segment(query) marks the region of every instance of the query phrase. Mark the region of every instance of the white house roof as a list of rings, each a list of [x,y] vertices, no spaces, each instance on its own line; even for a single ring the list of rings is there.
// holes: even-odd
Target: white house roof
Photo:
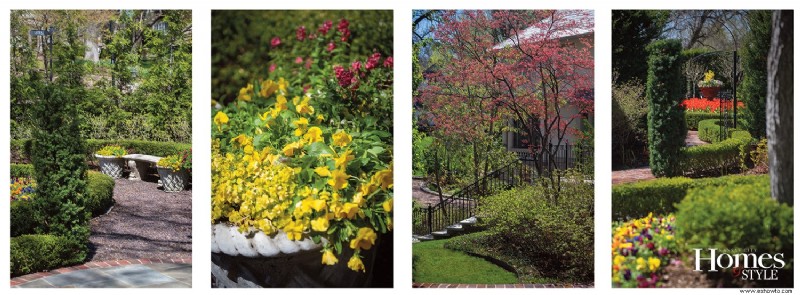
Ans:
[[[585,20],[584,16],[588,14],[594,19],[594,10],[559,10],[554,17],[549,17],[541,21],[537,24],[529,27],[520,33],[519,36],[514,36],[494,46],[493,49],[500,49],[511,46],[534,36],[538,36],[547,33],[546,28],[554,27],[554,31],[550,31],[551,38],[560,39],[594,32],[594,26],[574,28],[564,28],[564,25],[560,25],[568,22]]]

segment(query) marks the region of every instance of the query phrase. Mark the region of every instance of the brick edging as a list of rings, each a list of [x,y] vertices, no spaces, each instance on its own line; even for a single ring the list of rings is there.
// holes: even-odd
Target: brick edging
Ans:
[[[459,284],[437,283],[413,283],[412,287],[415,288],[594,288],[593,284],[523,284]]]
[[[91,269],[106,268],[118,266],[142,264],[156,264],[163,263],[186,264],[192,264],[192,258],[155,259],[151,259],[143,258],[141,259],[127,259],[106,261],[94,262],[88,262],[84,264],[47,271],[24,275],[22,276],[11,278],[10,285],[12,287],[43,278],[59,274],[67,273],[80,270]]]

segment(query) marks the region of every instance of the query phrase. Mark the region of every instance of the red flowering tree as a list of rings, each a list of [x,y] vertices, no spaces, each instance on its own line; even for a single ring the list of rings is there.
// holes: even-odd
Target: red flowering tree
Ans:
[[[567,134],[577,134],[574,123],[593,113],[593,63],[592,44],[594,20],[590,11],[552,11],[449,11],[443,13],[442,20],[433,31],[439,43],[438,52],[447,58],[435,72],[424,76],[427,84],[421,89],[419,99],[429,112],[437,130],[478,143],[504,129],[510,120],[516,121],[516,133],[524,137],[535,160],[537,172],[552,171],[558,145],[566,144]]]

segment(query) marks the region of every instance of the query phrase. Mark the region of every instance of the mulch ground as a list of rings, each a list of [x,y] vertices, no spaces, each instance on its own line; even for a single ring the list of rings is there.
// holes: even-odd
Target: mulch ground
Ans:
[[[90,237],[90,261],[101,261],[144,258],[155,259],[177,259],[191,257],[192,197],[191,190],[175,193],[167,193],[157,187],[156,178],[145,181],[133,181],[125,179],[115,179],[114,198],[116,203],[109,213],[92,219],[91,223],[92,233]]]

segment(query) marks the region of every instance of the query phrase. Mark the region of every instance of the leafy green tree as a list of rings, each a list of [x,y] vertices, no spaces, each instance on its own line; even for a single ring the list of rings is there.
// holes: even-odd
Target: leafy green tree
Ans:
[[[662,31],[669,17],[669,11],[649,10],[614,10],[612,13],[612,45],[613,43],[612,62],[614,71],[620,74],[617,81],[621,83],[630,81],[636,79],[643,82],[647,76],[647,55],[646,46],[651,42],[661,36]]]
[[[747,35],[742,52],[742,62],[744,69],[744,75],[740,97],[746,107],[742,109],[741,115],[744,120],[744,126],[754,138],[762,138],[766,136],[766,107],[767,85],[767,57],[769,52],[771,35],[772,31],[771,26],[771,11],[751,11],[748,15],[751,32]]]
[[[680,69],[682,64],[681,51],[681,44],[679,40],[670,39],[656,41],[647,47],[649,55],[647,64],[648,70],[646,95],[648,100],[648,142],[650,153],[650,168],[655,176],[679,176],[681,150],[684,146],[684,140],[687,132],[684,115],[684,110],[680,105],[682,99],[681,95],[682,77]]]

